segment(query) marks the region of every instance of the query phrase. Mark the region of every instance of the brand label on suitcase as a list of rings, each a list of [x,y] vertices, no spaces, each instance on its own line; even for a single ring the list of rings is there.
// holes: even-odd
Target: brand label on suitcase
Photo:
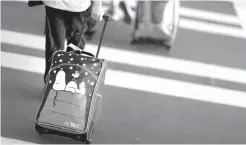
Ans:
[[[77,124],[72,122],[65,121],[64,124],[66,126],[75,128],[79,129],[83,129],[83,126],[81,124]]]

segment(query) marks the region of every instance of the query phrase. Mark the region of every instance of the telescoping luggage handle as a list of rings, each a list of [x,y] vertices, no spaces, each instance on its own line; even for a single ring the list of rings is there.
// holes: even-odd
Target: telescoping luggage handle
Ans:
[[[101,48],[101,45],[105,31],[107,24],[107,23],[109,20],[109,16],[104,15],[103,17],[104,21],[104,24],[101,35],[99,42],[98,49],[97,50],[96,57],[98,58],[99,53]]]
[[[97,50],[96,56],[95,57],[92,53],[84,51],[79,49],[80,50],[73,50],[73,52],[81,54],[85,54],[90,56],[98,58],[98,56],[100,52],[102,42],[105,31],[107,24],[107,23],[110,19],[110,17],[106,15],[103,15],[104,23],[104,24],[100,38]],[[85,27],[83,26],[81,32],[83,33],[79,34],[82,36],[80,36],[80,40],[82,39],[84,30]],[[87,17],[88,19],[86,20],[84,25],[88,22],[86,21],[91,17]],[[77,47],[79,47],[81,43],[81,41],[79,41],[79,43]],[[88,13],[87,13],[88,15],[90,14]]]

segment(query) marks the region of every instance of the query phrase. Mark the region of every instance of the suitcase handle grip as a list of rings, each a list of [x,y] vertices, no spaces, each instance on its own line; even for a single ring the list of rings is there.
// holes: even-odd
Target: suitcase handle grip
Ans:
[[[28,2],[28,6],[31,7],[39,6],[40,5],[44,5],[43,1],[41,0],[35,0],[37,1],[33,0],[29,0]]]
[[[97,51],[96,56],[93,55],[93,57],[99,58],[98,57],[100,50],[103,37],[105,32],[106,26],[108,21],[110,21],[110,16],[104,15],[103,14],[104,24],[103,28],[99,42],[98,48]],[[87,20],[88,21],[90,17],[90,13],[89,12],[85,12],[86,17],[87,16],[85,20],[85,23],[83,24],[87,24]],[[83,32],[84,32],[84,27],[83,25],[81,32]],[[81,33],[80,39],[80,41],[83,36],[83,34]],[[79,47],[81,42],[79,41],[79,43],[78,47]]]
[[[106,21],[110,21],[111,19],[110,20],[110,16],[106,15],[103,15],[103,19]]]
[[[95,57],[92,53],[81,50],[73,50],[75,51],[71,51],[77,54],[85,54],[89,56]]]

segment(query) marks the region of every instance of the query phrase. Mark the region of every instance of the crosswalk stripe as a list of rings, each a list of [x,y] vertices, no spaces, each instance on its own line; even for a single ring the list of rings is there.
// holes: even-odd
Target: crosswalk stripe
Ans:
[[[111,86],[129,89],[160,94],[189,99],[208,102],[212,103],[221,104],[238,107],[246,108],[246,92],[239,91],[214,87],[203,85],[191,83],[168,79],[157,77],[138,74],[110,69],[108,69],[106,75],[105,80],[105,84]],[[6,52],[2,52],[1,56],[2,62],[2,67],[12,68],[14,69],[28,71],[28,72],[43,73],[44,71],[44,59],[36,57]]]
[[[217,12],[207,11],[198,9],[190,8],[182,6],[180,8],[180,16],[183,16],[188,17],[201,19],[213,21],[226,24],[239,25],[241,25],[240,21],[238,17],[234,15],[225,14]],[[108,9],[108,5],[107,5],[103,7],[105,8],[103,9]],[[27,2],[27,0],[20,0],[23,2]]]
[[[246,33],[242,30],[244,29],[232,27],[220,25],[218,24],[214,24],[206,22],[204,22],[197,20],[190,20],[182,18],[180,18],[180,20],[179,27],[183,29],[188,29],[188,30],[201,32],[215,34],[215,35],[219,35],[233,37],[237,38],[246,39]]]
[[[241,25],[239,20],[237,16],[231,15],[215,12],[207,11],[191,8],[181,7],[180,10],[180,15],[183,16],[194,18],[208,20],[217,22],[226,24]]]
[[[1,144],[4,145],[39,145],[41,144],[32,143],[34,142],[29,142],[21,140],[15,139],[4,137],[1,136]]]
[[[103,46],[102,50],[100,53],[100,57],[108,60],[109,61],[137,66],[145,68],[155,69],[164,71],[168,71],[196,76],[203,77],[207,77],[222,80],[245,84],[246,84],[246,71],[242,69],[232,68],[216,65],[197,62],[172,58],[161,56],[154,55],[131,51],[129,51],[122,49],[114,49],[110,47]],[[30,49],[35,49],[44,50],[45,41],[44,37],[31,34],[10,31],[8,30],[2,30],[1,37],[2,35],[2,43],[5,43],[20,46],[26,47]],[[97,47],[96,45],[88,44],[87,43],[86,50],[95,54]],[[122,57],[117,57],[120,55]]]
[[[246,3],[245,1],[241,1],[237,0],[239,1],[232,1],[234,2],[234,6],[238,16],[241,24],[244,30],[245,35],[246,33]]]
[[[239,38],[246,39],[246,34],[244,30],[243,32],[243,29],[231,26],[227,26],[218,24],[214,24],[206,22],[204,22],[196,20],[189,20],[181,17],[180,20],[180,25],[179,25],[181,29],[187,29],[193,31],[197,31],[206,33],[217,34],[225,36],[234,37]],[[213,21],[220,22],[220,23],[233,24],[241,25],[238,17],[226,14],[224,14],[216,12],[206,11],[197,9],[187,8],[182,6],[180,12],[181,16],[196,18]],[[23,1],[24,2],[27,0]]]

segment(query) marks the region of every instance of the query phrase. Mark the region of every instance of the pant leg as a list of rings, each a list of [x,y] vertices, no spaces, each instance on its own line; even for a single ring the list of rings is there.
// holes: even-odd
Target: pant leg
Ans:
[[[129,5],[128,1],[123,0],[123,1],[120,2],[119,5],[122,10],[124,13],[124,22],[128,24],[131,24],[132,22],[132,18],[130,14],[131,8]]]
[[[87,12],[69,12],[69,16],[67,20],[66,19],[68,26],[68,32],[67,30],[68,36],[69,36],[67,40],[69,45],[71,43],[77,46],[83,50],[85,46],[85,32],[87,31],[88,27],[87,23],[88,19],[88,15],[84,14]]]
[[[51,8],[46,6],[46,31],[45,29],[46,41],[45,52],[46,68],[45,70],[44,81],[46,77],[50,68],[51,62],[51,58],[53,53],[58,50],[64,50],[64,44],[66,36],[65,14],[63,11]]]

